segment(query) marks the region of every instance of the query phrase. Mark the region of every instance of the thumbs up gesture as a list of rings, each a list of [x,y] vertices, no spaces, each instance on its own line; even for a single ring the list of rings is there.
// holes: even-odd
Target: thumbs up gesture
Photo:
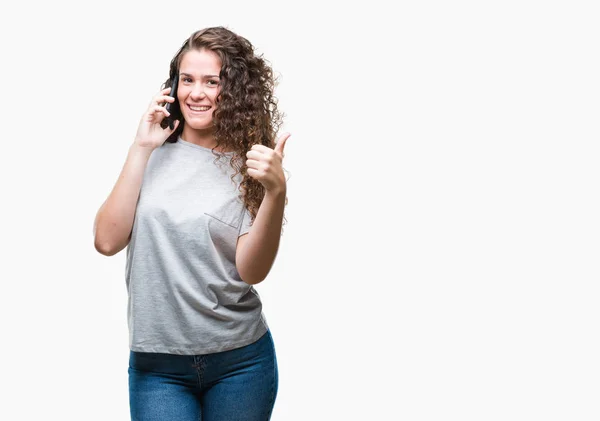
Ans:
[[[253,178],[257,180],[264,186],[267,191],[278,192],[284,192],[286,189],[286,182],[283,170],[282,163],[284,155],[284,149],[286,141],[290,137],[291,133],[285,133],[277,141],[274,150],[264,145],[253,145],[246,155],[247,159],[246,164],[248,168],[248,174]]]

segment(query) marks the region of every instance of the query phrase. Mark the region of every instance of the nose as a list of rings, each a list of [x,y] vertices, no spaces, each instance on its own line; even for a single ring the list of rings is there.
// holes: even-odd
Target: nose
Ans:
[[[193,100],[196,100],[201,99],[205,96],[204,87],[200,84],[196,84],[192,90],[190,95]]]

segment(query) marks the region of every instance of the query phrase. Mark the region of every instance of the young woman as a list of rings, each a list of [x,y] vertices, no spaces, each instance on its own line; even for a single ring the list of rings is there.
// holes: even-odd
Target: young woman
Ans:
[[[258,421],[270,419],[278,388],[278,372],[274,343],[264,315],[260,298],[253,286],[266,278],[277,254],[284,218],[286,200],[286,182],[282,164],[287,133],[274,142],[282,119],[273,92],[275,86],[272,70],[246,39],[221,26],[195,32],[184,43],[171,62],[170,75],[142,118],[119,179],[97,215],[94,226],[95,248],[109,257],[127,247],[126,280],[128,291],[128,323],[130,335],[129,386],[131,416],[133,420]]]

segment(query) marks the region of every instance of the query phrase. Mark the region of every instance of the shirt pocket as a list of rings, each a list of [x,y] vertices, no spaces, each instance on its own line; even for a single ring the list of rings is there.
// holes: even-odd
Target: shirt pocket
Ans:
[[[235,230],[239,231],[240,225],[241,225],[244,211],[244,206],[238,198],[234,198],[217,204],[214,203],[209,205],[204,213],[207,216],[221,223],[226,225]]]

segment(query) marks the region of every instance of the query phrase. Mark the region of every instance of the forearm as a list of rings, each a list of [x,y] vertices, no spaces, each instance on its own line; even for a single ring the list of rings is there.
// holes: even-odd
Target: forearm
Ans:
[[[286,192],[284,188],[281,192],[271,192],[267,191],[258,211],[252,226],[241,248],[236,253],[236,265],[241,278],[246,282],[250,284],[256,284],[264,280],[268,274],[276,257],[280,241],[285,203]]]
[[[127,158],[119,177],[110,195],[98,211],[94,224],[94,240],[96,250],[102,254],[109,256],[116,254],[128,244],[133,224],[144,173],[148,160],[152,152],[151,148],[140,147],[134,143],[129,149]]]

